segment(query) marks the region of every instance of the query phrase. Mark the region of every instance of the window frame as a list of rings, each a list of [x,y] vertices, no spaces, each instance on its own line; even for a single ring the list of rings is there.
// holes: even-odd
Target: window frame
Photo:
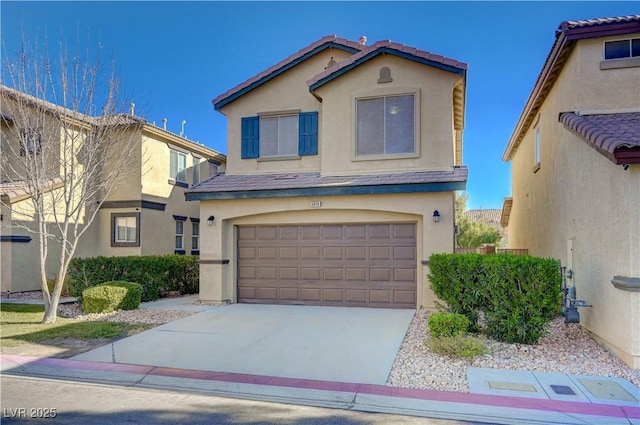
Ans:
[[[278,159],[299,157],[298,152],[298,140],[300,132],[299,125],[299,112],[289,111],[284,111],[279,113],[258,114],[259,119],[258,158],[267,159]],[[268,155],[263,152],[263,148],[265,144],[265,132],[262,125],[265,120],[272,120],[277,119],[276,141],[278,154],[274,155]],[[286,153],[280,153],[284,143],[281,136],[284,134],[279,130],[281,129],[280,120],[285,118],[292,118],[292,120],[295,124],[295,134],[292,141],[293,145],[291,151]]]
[[[26,156],[28,152],[28,154],[33,155],[37,155],[41,154],[42,150],[42,132],[34,128],[28,128],[26,129],[20,129],[20,156]]]
[[[192,255],[197,255],[198,252],[199,254],[200,245],[199,247],[200,233],[200,224],[199,220],[195,221],[196,220],[192,219],[191,228],[192,226],[191,239],[191,249]]]
[[[200,168],[201,162],[201,158],[196,156],[192,156],[192,160],[193,164],[192,169],[192,185],[194,186],[198,184],[202,181],[201,178],[201,172]]]
[[[603,56],[604,61],[628,60],[629,59],[640,58],[640,52],[636,55],[633,54],[633,47],[634,41],[640,45],[640,38],[621,38],[623,39],[610,40],[603,42]],[[607,58],[607,45],[614,43],[620,43],[621,42],[627,42],[628,46],[628,55],[626,56],[610,58]]]
[[[187,155],[186,153],[172,148],[170,150],[169,179],[176,183],[179,183],[184,185],[187,184],[187,160],[186,162]],[[180,166],[180,157],[184,158],[184,167],[181,171]],[[173,163],[173,159],[174,153],[176,156],[176,165],[174,171]]]
[[[541,131],[539,126],[536,126],[534,130],[534,160],[533,173],[537,172],[540,168],[541,164]]]
[[[141,216],[139,212],[121,212],[117,213],[111,213],[111,235],[110,239],[111,243],[111,247],[139,247],[141,243],[140,238],[140,218]],[[136,227],[135,228],[135,241],[119,241],[117,238],[117,228],[118,230],[117,222],[119,218],[134,218]]]
[[[174,216],[175,224],[174,253],[177,254],[185,254],[184,239],[185,232],[184,225],[187,217],[178,216]],[[179,232],[179,228],[181,228],[181,232]]]
[[[351,161],[358,161],[419,158],[421,154],[421,141],[422,137],[420,124],[422,112],[421,107],[421,96],[420,89],[416,87],[389,87],[356,94],[352,97],[352,111],[353,115],[352,126],[352,138]],[[414,116],[413,125],[413,140],[414,152],[389,153],[358,155],[358,101],[369,99],[395,97],[400,96],[413,96],[413,112]]]

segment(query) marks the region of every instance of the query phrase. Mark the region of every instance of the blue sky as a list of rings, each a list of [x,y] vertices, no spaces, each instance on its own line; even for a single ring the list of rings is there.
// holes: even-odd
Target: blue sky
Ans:
[[[384,38],[468,63],[467,98],[463,161],[469,168],[468,208],[500,208],[504,197],[511,194],[510,165],[500,159],[524,105],[553,43],[555,30],[562,21],[626,15],[640,13],[639,1],[502,2],[268,2],[40,2],[3,0],[0,4],[3,62],[18,46],[22,25],[27,40],[34,40],[46,34],[52,42],[62,37],[72,41],[78,34],[93,47],[102,44],[104,52],[113,52],[122,84],[140,107],[136,111],[159,126],[166,117],[169,130],[180,134],[182,120],[186,120],[185,136],[226,154],[226,119],[214,110],[211,101],[215,97],[324,36],[333,34],[357,41],[362,34],[367,36],[369,45]]]

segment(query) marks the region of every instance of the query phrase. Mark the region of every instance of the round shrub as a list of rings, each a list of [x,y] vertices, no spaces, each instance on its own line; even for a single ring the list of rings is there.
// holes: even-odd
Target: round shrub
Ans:
[[[142,295],[142,286],[137,283],[122,281],[110,281],[103,284],[85,289],[82,294],[83,311],[86,313],[106,313],[118,310],[133,310],[138,308],[140,304]]]
[[[467,334],[471,324],[470,320],[465,315],[454,313],[441,312],[430,315],[427,319],[430,333],[433,338],[450,337]]]

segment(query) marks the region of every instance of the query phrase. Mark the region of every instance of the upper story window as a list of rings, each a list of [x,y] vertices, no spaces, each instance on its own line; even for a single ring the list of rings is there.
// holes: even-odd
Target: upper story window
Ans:
[[[310,155],[317,155],[318,147],[318,112],[289,112],[285,113],[262,114],[259,116],[242,118],[241,125],[241,155],[242,159],[259,158],[283,158]]]
[[[533,168],[534,173],[538,171],[540,169],[541,157],[541,141],[540,128],[536,126],[535,130],[534,149],[534,170]]]
[[[260,117],[260,147],[259,151],[260,157],[287,156],[293,156],[297,155],[298,135],[298,115],[281,115],[283,116],[265,117]]]
[[[186,183],[186,155],[182,152],[171,150],[170,153],[170,178],[174,179],[177,182]]]
[[[200,173],[200,158],[194,156],[193,161],[193,170],[192,175],[193,185],[199,184],[201,180]]]
[[[614,59],[630,58],[635,57],[640,57],[640,38],[634,38],[636,39],[616,40],[618,41],[605,42],[605,50],[604,54],[605,60]]]
[[[410,154],[416,153],[415,121],[415,103],[413,94],[407,94],[356,99],[356,156],[381,155]]]
[[[34,129],[24,129],[20,131],[20,139],[21,143],[20,150],[20,155],[24,157],[27,153],[32,154],[37,154],[41,153],[41,136],[40,132]]]

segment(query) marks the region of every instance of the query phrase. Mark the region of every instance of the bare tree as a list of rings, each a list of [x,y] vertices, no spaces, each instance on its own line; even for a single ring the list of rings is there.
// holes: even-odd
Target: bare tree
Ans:
[[[29,202],[10,205],[13,223],[36,235],[39,246],[39,264],[41,284],[45,308],[43,323],[54,322],[69,263],[75,253],[80,238],[92,224],[102,203],[122,180],[133,159],[140,140],[139,130],[146,121],[126,113],[129,102],[122,102],[119,96],[119,83],[113,71],[113,62],[105,66],[98,51],[70,49],[61,41],[54,60],[49,54],[45,39],[44,48],[32,47],[23,42],[19,50],[3,59],[2,78],[0,93],[2,116],[5,121],[2,137],[2,181],[16,183],[28,196]],[[56,276],[53,291],[48,291],[47,276]]]

